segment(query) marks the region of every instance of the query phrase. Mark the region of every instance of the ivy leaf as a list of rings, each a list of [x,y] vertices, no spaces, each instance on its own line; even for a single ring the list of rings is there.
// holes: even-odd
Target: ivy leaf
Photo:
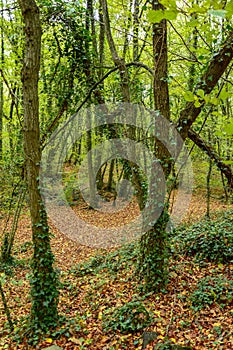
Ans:
[[[219,99],[216,97],[211,97],[210,102],[211,103],[216,106],[219,104]]]
[[[184,97],[185,101],[189,102],[193,102],[194,100],[194,95],[191,91],[187,91],[184,93]]]
[[[194,104],[195,107],[198,108],[202,105],[201,104],[197,99]]]
[[[204,90],[200,89],[197,90],[197,95],[203,99],[204,99],[205,95]]]

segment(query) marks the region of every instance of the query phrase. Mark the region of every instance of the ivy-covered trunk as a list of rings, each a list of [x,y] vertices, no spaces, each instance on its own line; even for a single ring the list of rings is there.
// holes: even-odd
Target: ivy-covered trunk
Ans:
[[[144,287],[145,291],[160,291],[164,288],[167,281],[168,273],[168,252],[167,235],[166,228],[169,218],[167,211],[168,210],[164,210],[157,221],[153,228],[144,234],[141,238],[140,245],[139,266],[138,270],[141,278],[143,279],[145,283]]]
[[[25,53],[21,76],[23,88],[24,126],[23,132],[24,139],[25,169],[29,200],[32,228],[32,235],[34,250],[32,261],[31,295],[32,299],[31,318],[31,326],[44,330],[56,325],[58,317],[57,308],[58,300],[57,277],[53,267],[54,258],[50,246],[50,234],[47,220],[47,216],[41,196],[39,188],[39,175],[41,155],[40,142],[39,114],[38,82],[39,76],[41,44],[41,30],[39,10],[34,0],[18,0],[25,26]]]
[[[165,203],[155,203],[155,206],[160,205],[164,205],[164,208],[159,218],[155,223],[153,227],[141,237],[140,246],[140,251],[138,265],[138,269],[140,276],[145,282],[145,290],[150,291],[158,291],[164,288],[167,281],[168,269],[168,264],[166,231],[166,227],[169,220],[168,209]],[[154,106],[155,110],[164,118],[170,120],[169,92],[168,88],[167,55],[167,22],[164,18],[162,21],[153,25],[153,46],[154,68],[154,80],[153,84]],[[166,179],[170,173],[172,164],[170,155],[165,145],[155,138],[154,149],[154,154],[160,161]],[[164,7],[155,0],[152,3],[152,10],[160,10]],[[160,133],[163,134],[162,140],[163,139],[169,140],[168,132],[170,131],[165,128],[161,128]]]
[[[167,279],[168,263],[166,249],[166,235],[165,230],[169,217],[167,213],[167,208],[165,207],[159,219],[151,230],[142,236],[140,244],[140,251],[138,268],[141,278],[145,278],[146,283],[145,286],[148,291],[156,291],[160,290],[165,286]],[[154,95],[155,109],[165,118],[169,120],[170,116],[167,65],[167,30],[166,21],[164,18],[161,22],[153,25],[154,71]],[[205,97],[210,94],[223,74],[226,70],[233,58],[233,31],[230,31],[229,35],[213,55],[203,75],[198,78],[193,90],[194,94],[201,90]],[[215,155],[215,154],[191,128],[201,111],[206,102],[205,98],[199,98],[197,105],[195,101],[190,102],[186,102],[184,107],[181,111],[175,127],[184,141],[188,137],[192,139],[199,147],[207,152],[211,159],[214,159],[220,168],[223,163],[221,159]],[[167,178],[170,172],[172,164],[169,154],[164,145],[157,141],[155,144],[155,154],[160,161],[164,171],[165,178]],[[232,172],[225,166],[225,174],[228,180],[228,184],[231,189],[232,186]],[[163,9],[163,6],[156,0],[152,2],[153,10]],[[165,134],[168,130],[159,130]]]

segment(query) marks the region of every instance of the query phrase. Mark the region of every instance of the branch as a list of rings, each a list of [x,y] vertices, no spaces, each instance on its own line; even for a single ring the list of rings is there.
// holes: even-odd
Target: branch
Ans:
[[[97,82],[91,87],[88,93],[77,109],[74,115],[76,115],[81,109],[89,99],[91,95],[102,82],[111,74],[119,69],[118,67],[114,67],[109,71]],[[46,145],[47,144],[43,144],[45,141],[49,133],[51,133],[55,128],[58,124],[63,114],[66,109],[66,106],[64,106],[65,100],[58,114],[55,118],[51,123],[46,133],[42,138],[41,144],[42,143],[43,145],[42,148],[43,150]],[[145,64],[141,62],[131,62],[126,64],[127,67],[133,66],[137,66],[143,68],[153,75],[154,71],[149,67]]]
[[[2,69],[0,67],[0,75],[1,75],[3,80],[7,87],[11,96],[12,101],[14,104],[16,110],[16,114],[20,125],[22,128],[22,124],[19,113],[17,103],[15,103],[15,100],[19,100],[14,91],[15,90],[11,88],[6,78]]]
[[[211,145],[210,145],[204,140],[194,131],[190,129],[188,132],[188,136],[190,140],[191,140],[202,150],[210,157],[210,159],[214,161],[216,165],[222,172],[225,176],[226,176],[229,188],[233,189],[233,176],[231,168],[228,164],[225,164],[223,159],[219,156]]]
[[[196,86],[195,91],[199,89],[203,90],[205,94],[209,94],[212,91],[232,60],[233,56],[233,30],[232,30],[219,51],[219,52],[214,54],[212,60],[211,60],[206,72],[202,77],[199,82]],[[188,132],[191,126],[195,121],[200,113],[206,101],[200,100],[200,107],[195,107],[194,102],[187,102],[183,110],[181,111],[179,119],[177,124],[177,128],[182,138],[185,139],[188,137]]]

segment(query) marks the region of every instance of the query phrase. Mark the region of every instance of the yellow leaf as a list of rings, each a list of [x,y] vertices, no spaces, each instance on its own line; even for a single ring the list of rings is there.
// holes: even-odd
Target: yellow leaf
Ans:
[[[215,338],[213,334],[209,334],[207,335],[208,339],[214,339]]]
[[[53,341],[53,339],[51,338],[47,338],[45,341],[48,343],[52,343]]]
[[[176,339],[174,338],[170,338],[170,340],[174,343],[176,343]]]
[[[213,327],[221,327],[221,323],[215,323],[214,322]]]
[[[164,338],[164,336],[162,335],[160,335],[156,338],[159,339],[163,340]]]
[[[102,320],[102,314],[101,310],[98,314],[98,319],[101,320]]]
[[[160,311],[155,310],[152,312],[156,315],[160,316]]]

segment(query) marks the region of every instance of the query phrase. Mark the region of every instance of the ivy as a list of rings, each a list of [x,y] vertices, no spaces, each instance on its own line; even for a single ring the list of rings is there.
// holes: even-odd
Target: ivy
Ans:
[[[168,281],[168,234],[166,228],[169,218],[168,211],[167,213],[166,207],[157,221],[151,230],[145,233],[142,237],[140,243],[138,265],[137,269],[141,280],[144,280],[143,287],[144,291],[149,292],[155,292],[160,291],[164,289]]]

